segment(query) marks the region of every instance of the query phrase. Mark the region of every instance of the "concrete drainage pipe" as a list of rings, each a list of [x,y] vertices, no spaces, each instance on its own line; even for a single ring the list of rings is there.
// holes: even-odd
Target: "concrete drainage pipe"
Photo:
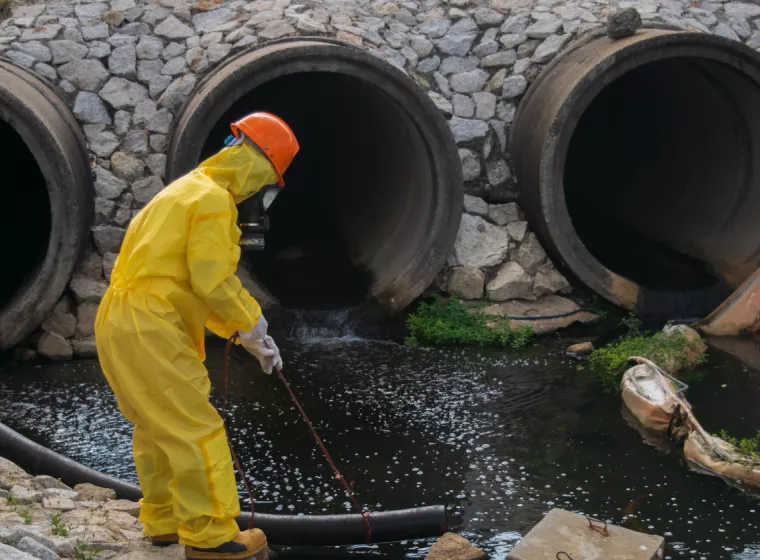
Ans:
[[[63,100],[59,98],[50,85],[37,76],[6,61],[0,60],[0,144],[2,148],[2,199],[0,203],[0,236],[4,242],[4,264],[0,282],[0,351],[12,347],[35,329],[61,297],[70,280],[77,261],[88,239],[93,205],[92,184],[84,140],[79,126]]]
[[[248,265],[259,281],[287,308],[310,309],[347,308],[375,302],[380,306],[368,306],[393,311],[403,308],[431,284],[452,249],[462,212],[462,176],[456,147],[443,117],[421,88],[394,67],[363,50],[334,40],[302,38],[273,43],[242,53],[209,75],[197,88],[178,118],[169,150],[167,168],[171,180],[192,169],[198,161],[218,150],[229,131],[229,122],[257,109],[273,112],[286,120],[297,134],[302,148],[287,175],[287,185],[269,211],[272,224],[265,251],[249,253]]]
[[[523,205],[537,233],[559,263],[597,293],[615,303],[648,316],[692,317],[705,315],[759,266],[760,252],[760,56],[744,45],[708,35],[648,29],[620,42],[599,37],[567,51],[550,65],[529,90],[517,116],[512,141]]]

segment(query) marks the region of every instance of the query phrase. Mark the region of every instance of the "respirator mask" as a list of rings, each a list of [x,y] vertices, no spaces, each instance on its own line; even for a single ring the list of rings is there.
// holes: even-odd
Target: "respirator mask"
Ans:
[[[277,185],[267,185],[239,205],[238,212],[238,226],[241,231],[241,235],[239,243],[241,250],[265,250],[265,237],[270,227],[270,222],[267,212],[282,189]],[[240,139],[230,135],[225,141],[225,147],[234,146],[247,141],[243,135]]]

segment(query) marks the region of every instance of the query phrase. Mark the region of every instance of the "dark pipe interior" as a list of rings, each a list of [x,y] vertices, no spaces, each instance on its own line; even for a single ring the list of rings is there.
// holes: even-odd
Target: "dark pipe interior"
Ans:
[[[293,129],[299,140],[301,150],[286,175],[286,186],[270,209],[271,228],[265,251],[246,253],[248,264],[259,279],[285,307],[305,309],[347,308],[360,304],[371,295],[373,285],[401,274],[400,263],[425,235],[423,214],[431,205],[430,173],[422,140],[403,109],[372,83],[344,74],[321,72],[303,72],[284,76],[268,82],[247,94],[224,115],[210,133],[202,154],[204,158],[219,149],[229,132],[229,122],[256,110],[269,111],[283,118]]]
[[[701,290],[717,284],[719,272],[736,255],[737,262],[757,247],[760,224],[756,202],[752,200],[753,172],[757,167],[760,132],[757,111],[758,87],[744,76],[720,63],[694,58],[678,58],[649,63],[627,73],[601,91],[581,118],[569,146],[564,178],[567,207],[577,233],[591,253],[607,268],[649,289],[669,291]]]
[[[4,257],[6,265],[0,278],[0,309],[8,305],[23,286],[35,277],[47,253],[51,230],[51,209],[45,179],[31,152],[20,136],[7,122],[0,120],[0,144],[3,148],[4,158],[7,163],[2,181],[3,202],[0,206],[0,238],[4,240]]]

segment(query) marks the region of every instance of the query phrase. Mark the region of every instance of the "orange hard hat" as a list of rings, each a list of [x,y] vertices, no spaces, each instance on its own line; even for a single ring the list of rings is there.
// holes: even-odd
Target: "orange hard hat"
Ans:
[[[231,124],[232,133],[236,138],[240,138],[242,133],[260,149],[273,165],[279,180],[278,185],[284,186],[283,176],[299,149],[299,144],[291,128],[280,118],[272,114],[264,112],[257,112],[248,115]]]

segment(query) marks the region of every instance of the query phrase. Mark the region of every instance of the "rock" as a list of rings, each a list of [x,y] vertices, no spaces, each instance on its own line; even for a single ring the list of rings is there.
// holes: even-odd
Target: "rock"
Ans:
[[[448,290],[451,294],[464,299],[477,299],[483,296],[484,290],[485,277],[483,273],[480,269],[472,267],[458,267],[451,271],[447,283]]]
[[[231,21],[237,16],[236,11],[225,7],[210,11],[198,13],[192,17],[192,24],[196,31],[202,33],[212,31],[218,27]]]
[[[409,45],[421,59],[429,56],[432,52],[434,47],[433,42],[424,37],[416,35],[411,37]]]
[[[77,93],[73,109],[74,114],[80,122],[91,124],[111,124],[111,118],[105,105],[99,96],[95,93],[85,91]]]
[[[148,90],[142,85],[119,77],[112,77],[99,92],[101,97],[114,109],[134,108],[139,102],[149,98]]]
[[[31,41],[31,42],[19,44],[17,48],[22,52],[31,56],[36,60],[42,62],[48,62],[52,61],[52,55],[50,50],[48,47],[37,41]]]
[[[505,34],[500,39],[501,44],[507,49],[513,49],[518,46],[527,41],[528,37],[522,34]]]
[[[494,160],[488,161],[486,164],[486,173],[489,184],[493,187],[501,185],[509,179],[511,175],[509,168],[504,160],[499,158]]]
[[[127,187],[127,183],[115,176],[109,171],[101,167],[96,167],[94,171],[95,175],[95,179],[94,188],[97,196],[111,200],[117,199],[124,191]]]
[[[453,110],[454,114],[459,117],[472,118],[475,112],[475,105],[473,100],[468,96],[460,94],[455,94],[452,98]]]
[[[454,116],[449,120],[449,126],[454,138],[457,143],[470,141],[484,138],[488,132],[488,126],[484,121],[469,119],[465,119]]]
[[[79,340],[71,340],[75,356],[79,358],[97,358],[97,351],[96,342],[94,336],[92,336],[87,338]]]
[[[51,24],[49,25],[41,25],[33,28],[27,29],[22,33],[19,39],[20,42],[38,41],[48,41],[56,38],[62,29],[61,25]]]
[[[545,295],[557,293],[568,293],[571,289],[571,285],[563,275],[557,271],[553,264],[549,263],[540,268],[537,273],[534,280],[534,296],[539,297]]]
[[[670,373],[674,373],[678,371],[692,367],[696,364],[698,360],[707,350],[707,346],[697,331],[686,325],[680,324],[676,325],[667,325],[663,330],[664,333],[670,335],[679,335],[685,337],[688,342],[687,346],[682,354],[673,357],[661,366]]]
[[[148,35],[142,35],[136,47],[136,55],[139,60],[157,60],[164,48],[164,43],[160,38]]]
[[[531,232],[526,235],[525,239],[515,254],[514,259],[529,274],[534,274],[546,258],[546,254],[543,249],[534,233]]]
[[[487,84],[486,89],[488,92],[501,91],[505,79],[507,74],[507,68],[502,68],[493,75]]]
[[[594,350],[594,346],[592,342],[589,341],[585,342],[574,344],[568,347],[567,353],[575,357],[584,357],[589,355]]]
[[[76,503],[72,500],[68,498],[54,497],[43,497],[42,503],[42,507],[46,509],[51,509],[65,511],[70,511],[76,509]]]
[[[144,36],[150,33],[151,29],[149,25],[142,23],[134,22],[126,25],[120,29],[120,33],[126,35],[137,37]]]
[[[545,39],[552,35],[557,33],[562,27],[562,20],[553,18],[548,18],[539,20],[526,28],[524,33],[527,37],[535,39]]]
[[[274,40],[283,37],[292,35],[295,33],[295,29],[291,25],[284,21],[273,21],[268,23],[259,31],[258,35],[264,39],[269,40]]]
[[[108,286],[103,281],[81,276],[77,276],[72,279],[70,286],[76,300],[80,305],[83,303],[98,303],[102,298]],[[98,227],[113,227],[111,226],[95,226]]]
[[[556,56],[570,39],[570,35],[553,35],[548,38],[536,48],[531,59],[533,62],[540,63],[546,63]]]
[[[453,258],[457,264],[479,268],[498,265],[505,259],[509,248],[509,240],[506,231],[487,222],[480,217],[463,214],[461,222],[455,243]]]
[[[160,178],[155,176],[150,176],[132,183],[132,189],[135,199],[138,203],[145,204],[149,202],[154,196],[164,188],[164,185]]]
[[[643,25],[641,16],[635,8],[629,7],[615,12],[609,15],[607,23],[607,36],[614,40],[625,38],[634,35],[639,28]]]
[[[37,350],[40,355],[51,360],[67,360],[71,358],[73,354],[72,348],[63,336],[59,334],[46,332],[39,339]],[[14,497],[18,503],[32,503],[21,501]]]
[[[103,271],[106,278],[110,283],[111,279],[111,275],[118,257],[118,253],[106,253],[103,258]]]
[[[159,105],[175,112],[178,110],[195,87],[197,80],[194,74],[188,74],[177,79],[169,85],[158,100]]]
[[[34,556],[22,551],[4,544],[0,543],[0,556],[5,560],[37,560]]]
[[[101,41],[93,41],[89,43],[90,47],[86,57],[96,59],[102,59],[107,57],[112,53],[111,45],[105,42]]]
[[[38,491],[42,491],[51,489],[64,490],[73,492],[73,489],[62,482],[60,480],[47,475],[42,475],[32,478],[32,484],[33,488]]]
[[[171,15],[154,28],[155,34],[172,40],[179,39],[185,39],[194,35],[193,29],[183,23],[173,15]]]
[[[488,207],[488,216],[490,220],[501,226],[504,226],[508,224],[522,219],[522,214],[517,203],[508,203],[501,205],[492,205]]]
[[[528,224],[526,221],[517,221],[506,224],[506,229],[511,239],[517,243],[521,243],[527,234]]]
[[[83,39],[87,41],[100,40],[105,40],[109,38],[109,26],[105,23],[101,23],[93,25],[82,27],[81,32]]]
[[[494,278],[488,284],[486,289],[489,297],[492,301],[502,301],[514,299],[533,299],[533,295],[532,291],[533,287],[532,279],[517,262],[506,262],[499,270]]]
[[[152,174],[164,178],[165,174],[167,156],[164,154],[151,154],[146,158],[146,162]]]
[[[123,228],[107,225],[102,226],[93,226],[92,231],[95,245],[101,255],[111,252],[118,252],[126,232]],[[100,294],[101,299],[103,294]]]
[[[219,62],[228,56],[233,46],[223,43],[218,43],[209,46],[206,51],[208,58],[210,64],[215,64]]]
[[[101,225],[109,223],[115,207],[115,202],[101,198],[96,197],[95,202],[95,220],[94,225]]]
[[[192,72],[197,73],[205,72],[209,66],[209,60],[204,49],[200,47],[195,47],[188,50],[185,57],[186,62]]]
[[[52,55],[52,64],[59,65],[78,60],[84,59],[89,50],[88,47],[77,42],[68,40],[59,40],[55,41],[51,41],[49,44]]]
[[[481,549],[476,547],[463,537],[450,532],[445,534],[433,544],[424,560],[479,560],[487,558],[487,554]]]
[[[33,478],[14,463],[0,456],[0,489],[5,490],[9,490],[18,484],[27,483]]]
[[[490,76],[487,72],[481,69],[476,69],[466,72],[459,73],[451,76],[450,81],[452,89],[459,93],[472,93],[477,91],[481,91],[487,82]]]
[[[476,9],[474,16],[475,20],[480,27],[499,26],[504,20],[504,15],[494,10],[483,7]]]
[[[429,91],[428,95],[438,109],[442,113],[446,116],[452,115],[453,110],[452,103],[441,95],[433,91]]]
[[[126,500],[114,500],[106,502],[104,506],[104,511],[124,512],[136,518],[139,518],[140,510],[140,505],[139,503]]]
[[[504,80],[502,91],[502,97],[506,99],[513,99],[523,94],[527,88],[527,81],[525,77],[521,75],[514,75]]]
[[[438,56],[433,56],[420,61],[417,66],[417,70],[422,73],[427,73],[432,72],[436,70],[440,67],[441,61]]]
[[[108,60],[109,69],[113,75],[130,78],[136,77],[136,48],[132,45],[124,45],[114,49]]]
[[[123,152],[115,152],[111,158],[111,169],[116,176],[129,181],[133,181],[143,176],[145,165],[141,160],[133,156]]]
[[[513,300],[488,306],[483,310],[484,314],[501,316],[508,315],[512,317],[527,316],[546,316],[561,315],[580,310],[579,306],[567,298],[555,295],[547,295],[535,301]],[[553,332],[577,322],[588,324],[598,321],[599,317],[594,314],[586,312],[580,312],[570,315],[553,319],[529,320],[511,319],[511,326],[515,328],[530,326],[536,334],[545,334]]]
[[[114,490],[100,487],[87,483],[77,485],[74,489],[79,495],[79,501],[103,502],[116,499],[116,494]]]
[[[164,75],[173,76],[178,76],[187,73],[188,69],[187,64],[185,60],[185,56],[177,56],[167,61],[163,68],[161,73]]]
[[[165,64],[160,60],[156,59],[154,60],[139,60],[137,66],[137,80],[145,84],[150,84],[153,79],[161,75]]]
[[[474,151],[467,149],[459,149],[458,152],[460,159],[464,181],[472,181],[476,180],[480,177],[481,167],[479,159],[477,155]],[[469,213],[478,214],[480,212],[470,212],[467,208],[468,195],[465,195],[465,208]],[[481,199],[473,197],[468,197],[478,201],[487,209],[486,203]]]
[[[36,61],[36,60],[33,56],[17,51],[8,51],[4,53],[6,57],[16,64],[28,68],[32,68]]]
[[[517,61],[517,53],[513,50],[506,50],[489,55],[484,57],[481,62],[481,65],[486,68],[496,67],[511,66]]]
[[[148,132],[141,130],[130,130],[125,136],[121,147],[127,152],[135,154],[144,155],[148,153]]]
[[[76,328],[76,318],[70,313],[66,313],[55,311],[53,311],[41,326],[42,330],[46,332],[59,334],[64,338],[69,338],[73,336]]]
[[[41,501],[41,494],[26,487],[17,484],[10,488],[10,497],[16,504],[23,505],[29,505]],[[47,336],[55,337],[66,344],[66,341],[59,335],[44,333],[43,338]],[[40,346],[43,346],[42,342],[40,342]]]
[[[437,38],[443,37],[449,29],[451,25],[451,21],[444,19],[430,19],[421,23],[417,28],[418,32],[428,37]]]
[[[448,34],[437,41],[437,45],[440,51],[445,54],[462,57],[467,55],[470,51],[473,43],[478,34],[475,33],[459,33],[455,34]]]
[[[724,13],[727,18],[744,19],[750,19],[760,17],[760,5],[741,2],[729,2],[724,5]]]
[[[741,41],[739,35],[728,25],[724,23],[718,23],[715,27],[713,31],[714,34],[722,37],[737,41]]]
[[[77,89],[81,90],[94,92],[100,89],[109,77],[109,73],[99,60],[91,59],[82,59],[66,63],[58,68],[58,72],[61,78],[71,82]]]
[[[39,74],[50,81],[55,82],[58,76],[56,70],[51,66],[47,64],[43,63],[36,63],[34,66],[34,70]]]

